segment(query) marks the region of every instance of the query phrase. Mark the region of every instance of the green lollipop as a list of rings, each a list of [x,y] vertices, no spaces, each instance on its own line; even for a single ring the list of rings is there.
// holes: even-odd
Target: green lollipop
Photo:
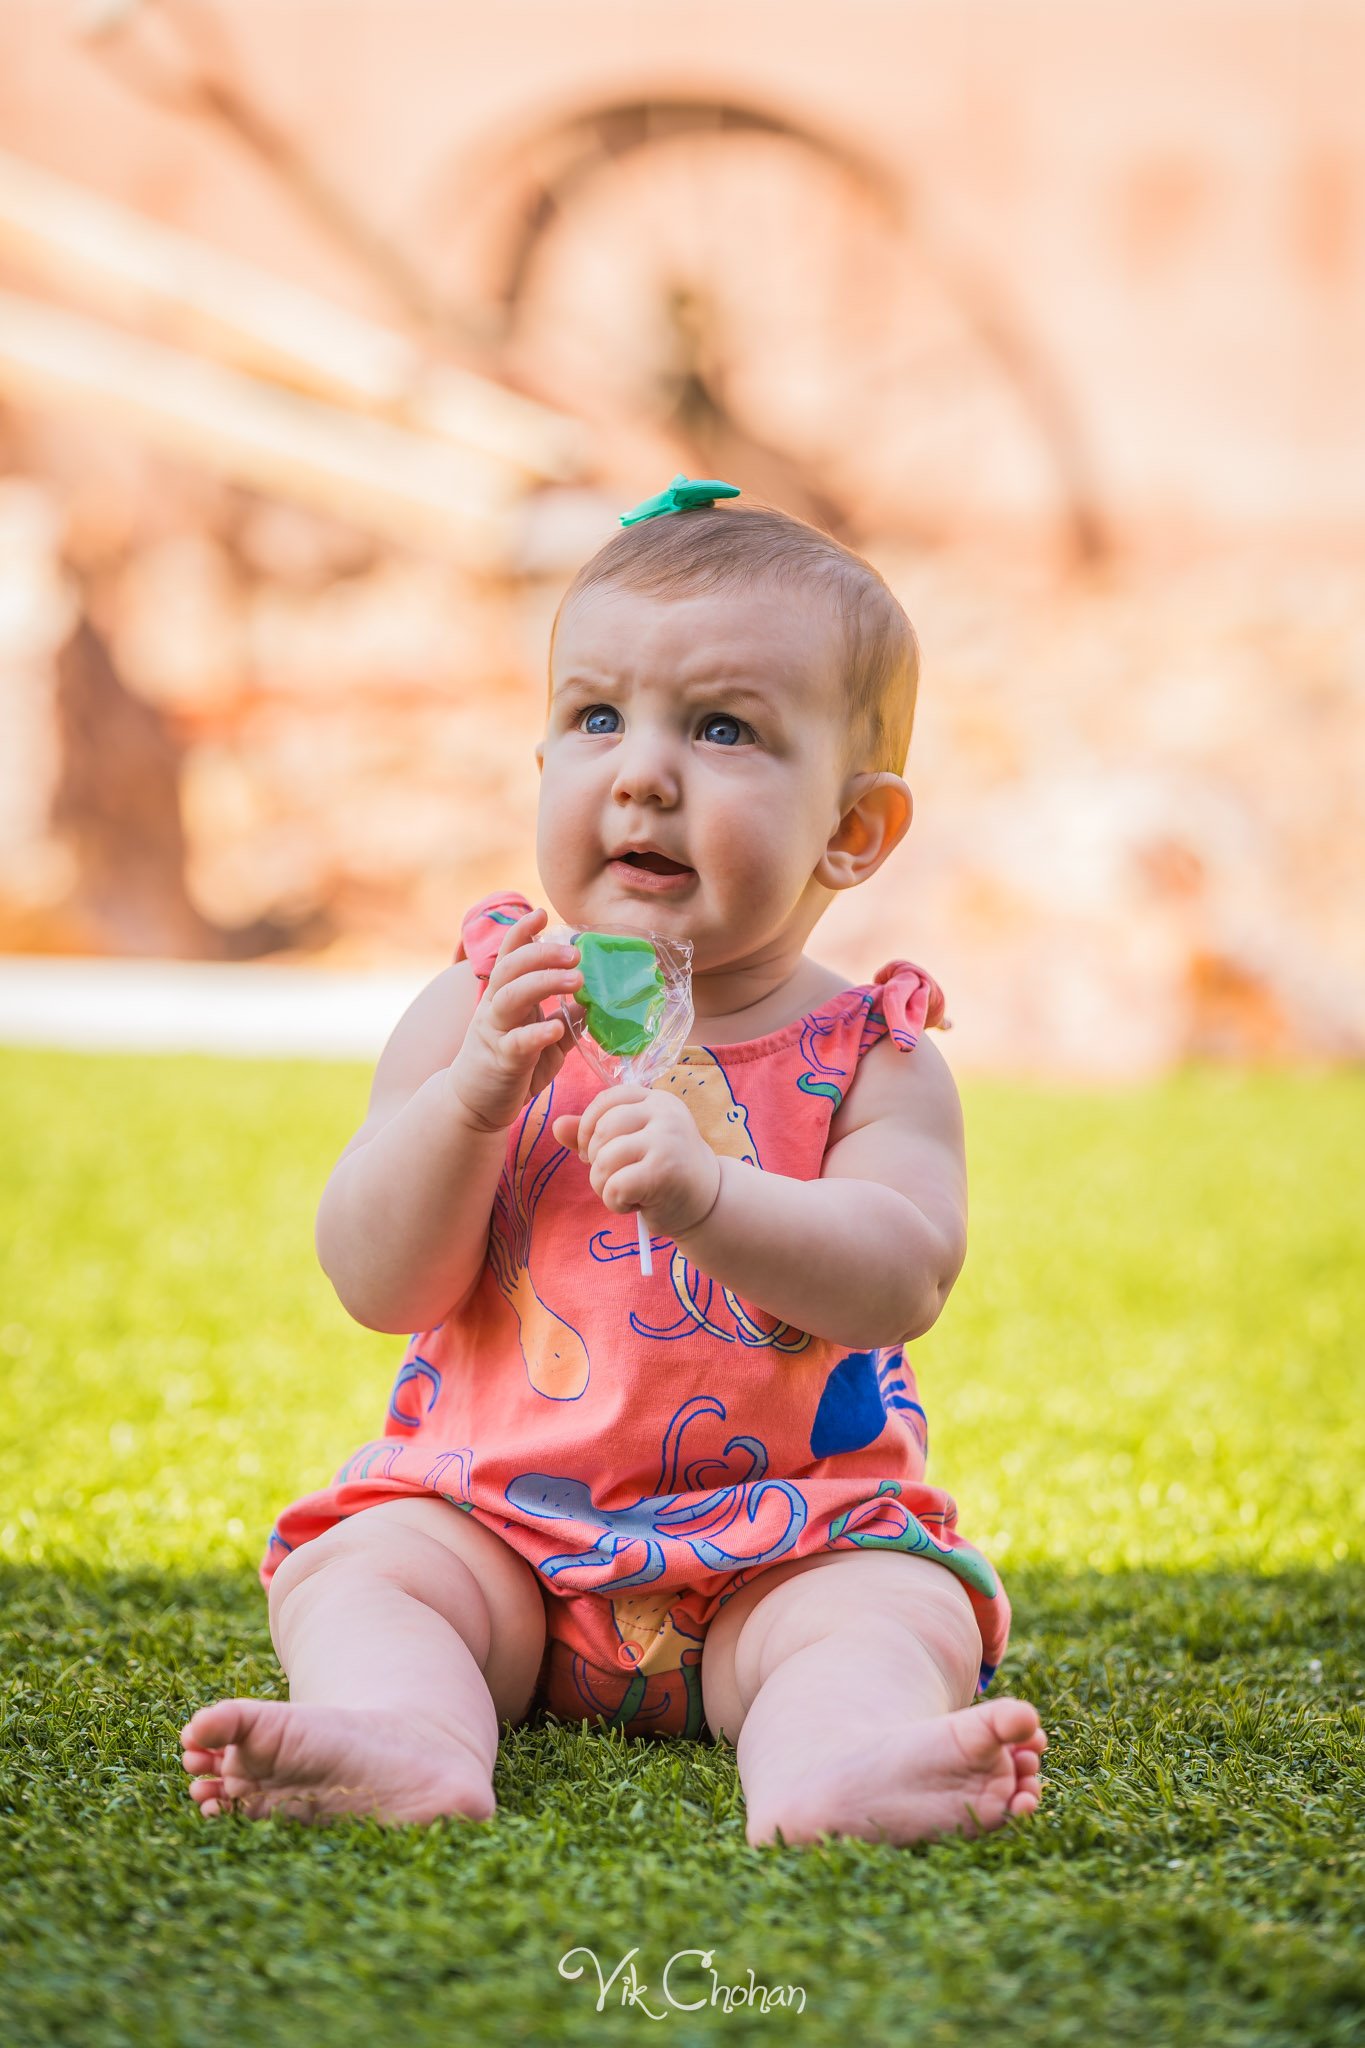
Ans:
[[[564,934],[578,948],[581,979],[571,1010],[562,996],[559,1007],[589,1068],[609,1083],[619,1078],[647,1088],[679,1053],[693,1022],[691,987],[692,941],[658,936],[657,944],[637,933],[587,930],[568,926]],[[642,1274],[652,1276],[651,1239],[642,1208],[635,1209]]]
[[[578,935],[579,965],[584,980],[575,997],[585,1014],[587,1028],[602,1050],[624,1057],[636,1055],[649,1044],[657,1029],[664,986],[654,948],[646,938],[584,930]]]

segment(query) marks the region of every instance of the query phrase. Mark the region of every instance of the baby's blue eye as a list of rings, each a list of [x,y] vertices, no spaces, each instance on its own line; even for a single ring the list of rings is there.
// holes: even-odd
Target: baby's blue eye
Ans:
[[[709,728],[717,724],[731,726],[736,728],[737,733],[743,730],[742,722],[728,714],[712,714],[705,719],[703,725],[703,734]],[[733,744],[733,742],[720,742],[720,744]]]
[[[594,736],[608,736],[617,729],[615,725],[609,726],[596,725],[592,722],[600,718],[619,719],[619,714],[613,707],[605,705],[593,705],[581,714],[579,722],[582,730]],[[732,747],[745,729],[743,722],[729,714],[708,714],[702,721],[701,730],[704,736],[716,724],[735,728],[735,739],[721,740],[715,743]]]

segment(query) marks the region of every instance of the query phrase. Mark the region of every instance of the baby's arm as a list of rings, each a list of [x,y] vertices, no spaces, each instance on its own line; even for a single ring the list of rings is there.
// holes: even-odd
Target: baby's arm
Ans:
[[[935,1322],[965,1260],[967,1211],[965,1152],[961,1107],[951,1071],[935,1046],[925,1038],[907,1055],[887,1038],[864,1055],[850,1109],[860,1120],[826,1150],[820,1179],[810,1182],[761,1171],[737,1159],[722,1157],[719,1195],[702,1223],[676,1240],[685,1257],[718,1283],[798,1329],[858,1350],[895,1345],[920,1336]]]
[[[508,930],[484,993],[469,961],[455,962],[422,991],[397,1025],[376,1069],[367,1119],[338,1159],[318,1207],[315,1238],[320,1261],[347,1311],[367,1328],[395,1335],[430,1329],[463,1304],[483,1272],[493,1200],[506,1155],[509,1127],[530,1095],[539,1092],[562,1063],[563,1020],[541,1016],[540,1002],[571,991],[567,949],[534,939],[546,913],[536,910]]]
[[[480,991],[470,963],[464,960],[448,968],[422,991],[397,1025],[377,1064],[367,1118],[336,1162],[319,1204],[314,1235],[319,1259],[347,1313],[369,1329],[396,1334],[431,1328],[470,1291],[482,1266],[491,1207],[506,1148],[506,1132],[475,1132],[449,1085],[449,1072]]]

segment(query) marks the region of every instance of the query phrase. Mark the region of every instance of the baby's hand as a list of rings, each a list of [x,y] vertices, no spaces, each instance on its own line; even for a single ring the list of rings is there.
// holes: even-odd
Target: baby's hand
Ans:
[[[601,1091],[580,1116],[562,1115],[552,1125],[556,1141],[576,1151],[591,1167],[590,1182],[607,1207],[617,1212],[641,1209],[651,1230],[677,1239],[696,1227],[708,1215],[720,1192],[720,1162],[700,1132],[688,1108],[676,1095],[624,1082]]]
[[[543,1017],[540,1004],[561,996],[577,1005],[570,992],[582,984],[578,948],[536,940],[533,935],[548,913],[536,907],[514,923],[507,931],[457,1056],[447,1070],[451,1089],[477,1129],[493,1130],[510,1127],[528,1100],[547,1086],[563,1065],[565,1024],[560,1016]]]

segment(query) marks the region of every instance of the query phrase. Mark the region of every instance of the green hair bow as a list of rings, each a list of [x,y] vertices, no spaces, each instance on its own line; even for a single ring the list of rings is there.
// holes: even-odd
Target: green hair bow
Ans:
[[[727,498],[740,495],[740,487],[717,480],[690,480],[680,472],[665,490],[645,500],[629,511],[620,515],[620,524],[627,526],[654,517],[713,502],[718,498]]]

